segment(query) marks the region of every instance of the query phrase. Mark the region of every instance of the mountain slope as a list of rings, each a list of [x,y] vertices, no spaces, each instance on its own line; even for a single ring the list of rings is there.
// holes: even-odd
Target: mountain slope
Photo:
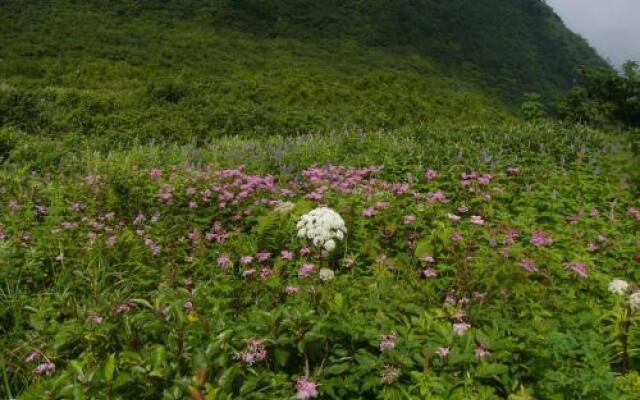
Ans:
[[[0,18],[1,51],[0,124],[14,126],[31,133],[61,134],[71,132],[112,137],[122,140],[155,138],[174,141],[209,138],[230,134],[292,134],[311,131],[316,132],[355,126],[365,129],[392,128],[423,123],[452,122],[462,124],[511,118],[500,101],[484,94],[479,88],[455,76],[447,75],[439,65],[426,57],[407,52],[393,52],[370,48],[351,41],[314,41],[291,38],[264,38],[216,27],[169,9],[120,12],[114,7],[86,2],[55,1],[46,3],[5,3]]]
[[[45,2],[11,0],[0,4],[0,125],[13,126],[31,133],[61,134],[72,132],[109,137],[186,141],[232,134],[258,134],[320,132],[352,126],[368,129],[389,129],[420,124],[454,123],[459,125],[508,119],[526,91],[536,90],[548,98],[571,83],[576,65],[602,63],[586,43],[568,31],[546,5],[534,0],[431,1],[427,0],[375,0],[350,2],[285,0],[137,1],[56,0]]]
[[[539,0],[450,0],[445,2],[437,0],[376,0],[349,2],[334,0],[315,2],[296,0],[220,0],[214,13],[219,21],[245,30],[249,29],[272,36],[321,37],[353,37],[369,45],[390,47],[397,46],[410,47],[451,67],[474,72],[477,78],[499,87],[506,94],[533,90],[552,95],[559,89],[566,89],[574,82],[576,65],[605,66],[604,62],[584,40],[567,29],[549,6]]]

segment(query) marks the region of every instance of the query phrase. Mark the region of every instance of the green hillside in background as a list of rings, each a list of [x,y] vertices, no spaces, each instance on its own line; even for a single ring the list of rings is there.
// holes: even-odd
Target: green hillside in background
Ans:
[[[287,1],[137,1],[57,1],[43,2],[7,1],[0,6],[0,125],[26,132],[59,136],[70,132],[98,136],[120,143],[151,138],[182,142],[234,134],[289,134],[321,132],[352,127],[363,129],[388,129],[425,124],[465,125],[509,120],[524,91],[535,90],[547,97],[570,84],[577,65],[603,63],[584,41],[569,32],[545,5],[537,1],[494,1],[468,2],[401,1],[315,2]]]
[[[372,46],[410,49],[430,56],[442,64],[478,81],[502,96],[511,100],[518,99],[523,92],[534,91],[550,96],[575,84],[576,65],[601,66],[606,65],[585,40],[568,30],[550,7],[540,0],[384,0],[346,1],[332,0],[317,2],[298,0],[219,0],[215,6],[210,8],[212,16],[218,20],[243,30],[250,30],[269,36],[288,36],[310,38],[356,38],[359,42]]]

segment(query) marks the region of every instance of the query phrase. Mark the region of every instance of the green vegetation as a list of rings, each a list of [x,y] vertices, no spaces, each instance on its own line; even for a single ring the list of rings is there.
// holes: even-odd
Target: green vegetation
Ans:
[[[550,120],[547,111],[561,89],[569,86],[578,65],[604,66],[583,40],[570,33],[543,2],[531,0],[302,2],[290,0],[135,1],[59,0],[43,2],[10,0],[0,4],[0,398],[199,400],[263,399],[634,400],[640,392],[640,203],[640,169],[636,136]],[[562,109],[567,120],[598,123],[599,118],[576,118],[584,102],[593,102],[603,120],[633,125],[638,72],[631,66],[622,78],[609,71],[588,73],[583,95]],[[318,229],[297,222],[321,205],[333,209]]]
[[[621,74],[611,69],[596,69],[582,68],[582,84],[574,88],[559,101],[558,110],[561,117],[576,122],[587,123],[602,127],[640,128],[640,70],[638,63],[630,61],[623,65]]]
[[[353,38],[367,45],[390,48],[408,48],[430,56],[443,65],[473,79],[504,98],[517,101],[523,93],[533,91],[551,97],[572,86],[577,75],[576,66],[583,65],[605,67],[605,63],[584,40],[568,30],[550,7],[540,0],[481,0],[477,1],[459,0],[375,0],[348,2],[333,0],[318,2],[295,0],[217,0],[206,10],[218,21],[243,30],[249,30],[265,36],[315,38]]]
[[[0,18],[1,51],[0,122],[28,132],[58,136],[71,132],[111,139],[112,145],[150,139],[185,142],[207,139],[230,134],[291,134],[328,131],[350,127],[362,129],[388,129],[423,123],[463,126],[476,121],[503,121],[511,118],[505,106],[473,85],[446,75],[442,68],[428,58],[409,52],[391,52],[365,47],[349,41],[309,41],[294,39],[267,39],[213,27],[207,23],[188,20],[167,20],[165,14],[147,13],[122,17],[109,6],[99,7],[88,2],[67,3],[58,1],[34,4],[25,9],[22,2],[4,6]]]
[[[256,139],[226,138],[206,146],[144,145],[104,154],[77,150],[83,139],[71,143],[25,137],[15,131],[4,131],[17,141],[0,176],[0,283],[0,344],[5,381],[0,390],[25,398],[254,399],[293,398],[301,376],[319,384],[320,398],[351,399],[500,399],[511,398],[632,399],[639,389],[637,375],[623,375],[625,362],[634,372],[640,365],[637,351],[622,351],[626,299],[606,291],[613,276],[640,282],[634,254],[638,251],[640,212],[627,175],[634,165],[626,140],[584,128],[540,125],[497,129],[429,130],[362,134],[357,132]],[[296,237],[295,221],[318,203],[327,203],[344,217],[349,234],[331,256],[317,258],[317,251],[306,254],[307,242]],[[248,364],[253,339],[260,340],[267,353]],[[627,348],[636,350],[640,337],[635,313]],[[379,350],[381,335],[394,335],[394,348]],[[267,261],[242,263],[243,256],[259,257],[261,252],[272,253]],[[322,280],[319,268],[332,268],[336,278]],[[385,165],[381,172],[357,172],[367,165]],[[550,243],[536,241],[537,230],[552,238]],[[305,263],[315,266],[310,277],[301,276]],[[319,166],[332,165],[354,166],[353,170]],[[228,170],[244,163],[245,170]]]

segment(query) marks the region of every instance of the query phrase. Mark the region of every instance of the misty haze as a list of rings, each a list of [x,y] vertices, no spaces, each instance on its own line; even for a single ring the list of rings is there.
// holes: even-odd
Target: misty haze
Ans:
[[[587,39],[594,48],[604,57],[610,60],[614,65],[618,65],[627,60],[633,60],[640,61],[640,1],[636,0],[547,0],[548,4],[560,15],[570,28]]]

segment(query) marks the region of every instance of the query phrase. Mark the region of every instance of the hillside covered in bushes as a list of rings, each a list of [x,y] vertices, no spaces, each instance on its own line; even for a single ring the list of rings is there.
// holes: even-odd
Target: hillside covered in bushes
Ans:
[[[477,121],[494,122],[509,120],[526,91],[535,91],[549,99],[572,84],[578,65],[603,65],[602,60],[579,38],[567,30],[547,6],[536,0],[500,1],[364,1],[360,2],[242,1],[160,1],[118,2],[56,0],[45,2],[5,1],[0,7],[0,123],[31,133],[58,135],[72,132],[102,137],[115,137],[113,142],[154,139],[185,142],[232,134],[293,134],[355,127],[363,129],[389,129],[425,123],[463,126]]]

